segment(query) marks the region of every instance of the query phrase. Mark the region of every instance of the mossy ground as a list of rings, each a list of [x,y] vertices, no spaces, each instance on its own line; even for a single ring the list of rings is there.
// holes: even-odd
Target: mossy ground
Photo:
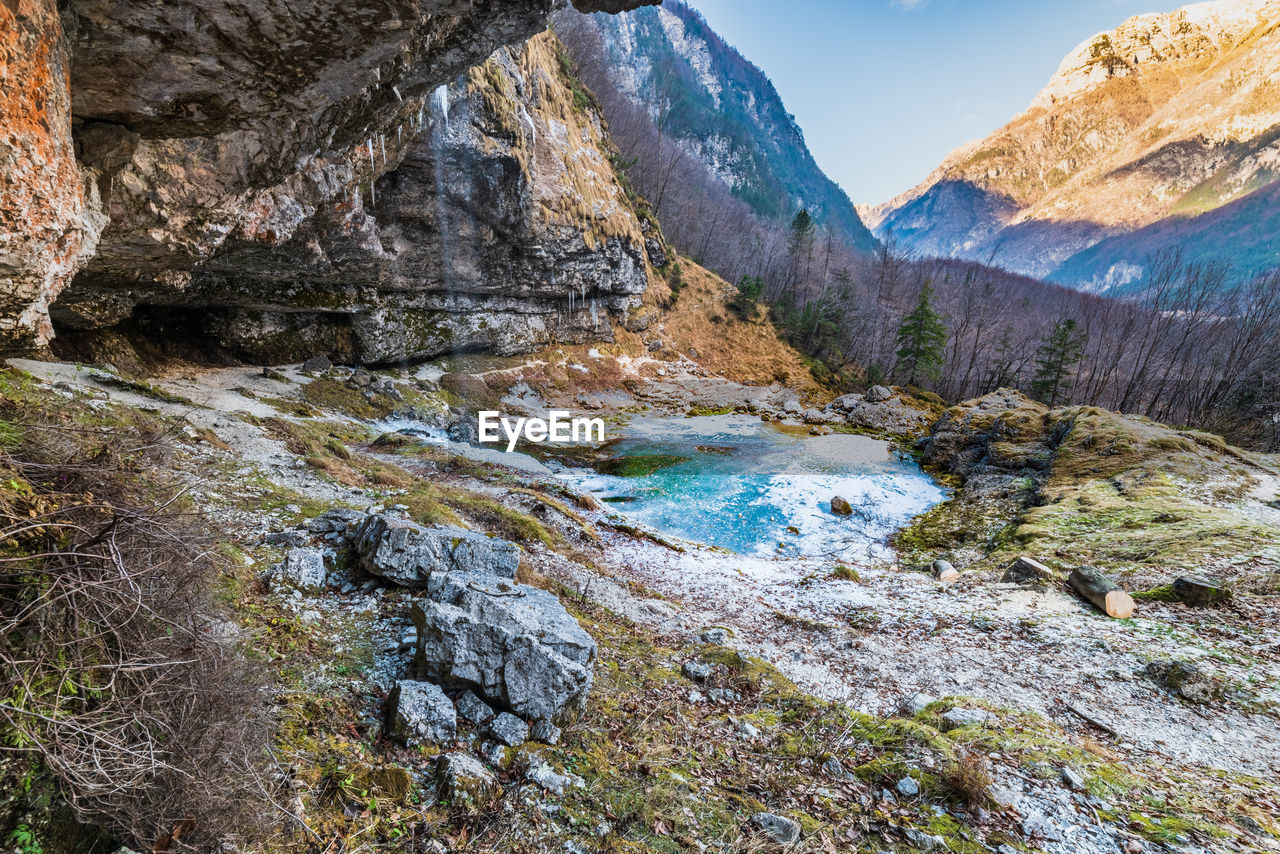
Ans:
[[[930,510],[897,536],[896,543],[909,559],[922,564],[941,554],[968,550],[972,569],[997,569],[1019,555],[1031,555],[1060,570],[1091,563],[1124,580],[1126,586],[1139,590],[1167,583],[1179,573],[1197,572],[1229,562],[1245,571],[1270,564],[1280,548],[1280,531],[1241,510],[1249,487],[1261,471],[1247,453],[1227,446],[1220,438],[1184,431],[1090,407],[1075,407],[1051,411],[1031,403],[1004,412],[974,413],[968,425],[974,434],[989,433],[985,459],[1009,474],[997,489],[959,490],[956,499]],[[963,406],[949,412],[962,415]]]

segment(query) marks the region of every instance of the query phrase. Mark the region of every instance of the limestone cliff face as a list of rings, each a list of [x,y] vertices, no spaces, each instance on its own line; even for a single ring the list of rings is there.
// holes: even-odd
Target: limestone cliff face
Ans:
[[[609,338],[612,318],[625,313],[647,286],[645,235],[609,163],[604,127],[593,111],[577,107],[559,66],[555,38],[543,33],[517,49],[500,49],[490,60],[436,90],[403,127],[374,138],[356,156],[373,157],[378,178],[361,183],[360,164],[348,160],[326,164],[317,174],[250,206],[213,255],[172,290],[94,275],[98,260],[72,284],[54,310],[59,321],[69,326],[99,325],[120,320],[138,304],[198,312],[202,330],[244,357],[279,362],[319,352],[370,363],[420,359],[464,349],[511,354],[554,342]]]
[[[918,253],[988,260],[1020,272],[1102,289],[1110,271],[1069,264],[1069,260],[1103,240],[1122,241],[1124,236],[1166,219],[1186,220],[1241,200],[1280,178],[1277,157],[1280,152],[1280,3],[1275,0],[1218,0],[1160,14],[1141,15],[1085,41],[1063,61],[1059,70],[1024,113],[987,138],[957,150],[921,185],[884,205],[861,211],[880,237],[892,236]],[[1280,263],[1280,248],[1272,245],[1268,255],[1260,245],[1256,264]],[[1150,240],[1128,260],[1140,265]]]
[[[377,4],[323,0],[185,0],[155,5],[115,0],[21,0],[0,10],[14,22],[0,35],[6,139],[0,145],[5,167],[0,192],[0,266],[4,347],[31,347],[45,342],[51,330],[44,308],[52,302],[55,321],[76,327],[109,325],[130,315],[137,305],[218,305],[217,278],[243,274],[247,283],[233,304],[256,310],[314,308],[319,301],[351,316],[349,295],[321,293],[327,280],[286,283],[266,302],[255,285],[290,267],[287,243],[341,232],[343,247],[362,240],[373,251],[379,226],[371,220],[372,186],[399,165],[430,118],[433,92],[503,46],[544,30],[553,0],[392,0]],[[376,296],[382,282],[362,279],[353,267],[344,282]],[[286,287],[300,287],[314,297],[305,306],[290,301]],[[321,243],[315,250],[335,263],[349,252]],[[369,316],[383,308],[376,300],[360,308]],[[625,0],[627,8],[652,0]]]
[[[71,127],[71,103],[68,85],[69,50],[61,36],[61,25],[54,3],[41,0],[19,0],[0,4],[0,340],[44,340],[51,334],[47,315],[48,303],[85,257],[91,254],[104,219],[92,212],[98,201],[92,197],[93,185],[84,186],[75,161]]]

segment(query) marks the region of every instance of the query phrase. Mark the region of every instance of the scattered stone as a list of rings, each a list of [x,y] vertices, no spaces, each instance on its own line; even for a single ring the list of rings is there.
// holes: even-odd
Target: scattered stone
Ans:
[[[850,503],[842,497],[838,496],[834,496],[831,500],[831,511],[834,515],[847,517],[853,515],[853,509]]]
[[[749,740],[757,739],[760,735],[760,730],[755,726],[749,722],[738,719],[731,716],[729,719],[734,725],[737,733],[739,737]]]
[[[497,783],[496,777],[477,760],[471,756],[460,752],[450,752],[441,757],[437,765],[436,775],[441,796],[449,801],[476,804],[486,803],[495,790]]]
[[[496,716],[493,709],[471,691],[465,691],[455,702],[456,710],[464,719],[478,725],[486,724]]]
[[[710,663],[694,660],[683,663],[682,671],[685,677],[693,681],[702,682],[710,678],[713,671],[713,667]]]
[[[929,705],[936,701],[937,698],[922,692],[917,692],[907,697],[901,704],[901,711],[911,716],[917,715],[924,711]]]
[[[1161,685],[1171,693],[1194,703],[1203,704],[1212,701],[1217,693],[1217,687],[1211,677],[1199,668],[1187,662],[1177,661],[1162,660],[1149,663],[1145,670],[1146,675]]]
[[[519,565],[520,549],[513,543],[450,526],[427,528],[399,515],[381,513],[367,517],[356,534],[356,548],[362,568],[370,574],[408,587],[422,587],[428,584],[434,572],[473,572],[513,580]]]
[[[1214,607],[1227,603],[1232,598],[1229,590],[1214,582],[1202,578],[1191,576],[1177,577],[1173,584],[1174,595],[1181,601],[1194,607]]]
[[[280,382],[289,382],[289,378],[284,374],[279,371],[269,367],[264,367],[262,371],[262,376],[265,378]]]
[[[319,535],[333,533],[344,533],[353,525],[364,518],[364,514],[357,511],[345,508],[333,508],[310,520],[307,524],[307,529],[311,534]]]
[[[508,759],[509,748],[503,744],[486,741],[481,744],[479,752],[486,760],[496,767],[505,767]]]
[[[327,573],[324,562],[323,552],[320,548],[296,547],[289,550],[274,576],[274,586],[295,589],[303,592],[314,593],[323,590],[326,581]]]
[[[791,845],[800,839],[800,825],[795,821],[784,816],[765,812],[755,813],[751,818],[751,823],[758,828],[775,843],[781,845]]]
[[[831,415],[821,410],[811,407],[804,412],[803,417],[804,421],[809,424],[825,424],[831,420]]]
[[[941,716],[945,730],[955,729],[960,727],[974,725],[985,725],[996,721],[995,715],[988,711],[980,709],[955,708],[948,711]]]
[[[490,732],[501,742],[510,747],[519,747],[527,741],[529,736],[529,726],[522,720],[506,711],[497,715],[489,724]]]
[[[526,774],[527,780],[554,794],[559,795],[563,794],[566,789],[572,787],[582,788],[585,784],[584,780],[578,775],[557,773],[546,761],[536,760],[530,766]]]
[[[456,736],[456,715],[454,705],[438,686],[431,683],[404,680],[397,682],[389,698],[389,705],[391,709],[391,736],[410,746],[429,744],[444,744],[452,742]]]
[[[793,398],[787,400],[782,407],[784,413],[798,416],[803,415],[804,411],[803,405],[797,399]]]
[[[263,538],[263,544],[291,547],[305,547],[311,542],[311,538],[306,531],[294,529],[289,531],[268,533]]]
[[[830,757],[823,763],[822,768],[825,774],[832,779],[841,782],[851,782],[857,779],[855,775],[848,771],[840,761],[834,757]]]
[[[1069,767],[1064,767],[1061,772],[1061,778],[1063,783],[1072,791],[1081,792],[1085,790],[1085,781],[1081,775]]]
[[[927,834],[914,828],[905,828],[903,832],[908,843],[917,850],[925,852],[932,851],[941,847],[945,846],[945,840],[940,836]]]
[[[918,782],[910,777],[904,777],[897,782],[895,786],[896,791],[901,795],[905,797],[913,797],[919,794],[920,790]]]
[[[727,628],[721,627],[713,627],[702,632],[699,637],[702,642],[710,644],[721,645],[727,644],[731,637],[731,633]]]
[[[1027,584],[1044,584],[1052,582],[1054,578],[1053,571],[1043,564],[1031,558],[1023,556],[1013,561],[1006,569],[1002,579],[1004,583]]]
[[[306,373],[318,374],[323,373],[329,370],[333,367],[332,362],[327,358],[320,356],[307,359],[302,365],[301,370]]]
[[[870,403],[880,403],[891,399],[896,396],[892,390],[882,385],[876,385],[869,388],[865,395],[865,400]]]
[[[562,734],[561,729],[549,720],[544,719],[535,722],[531,728],[530,733],[533,740],[552,746],[558,745]]]

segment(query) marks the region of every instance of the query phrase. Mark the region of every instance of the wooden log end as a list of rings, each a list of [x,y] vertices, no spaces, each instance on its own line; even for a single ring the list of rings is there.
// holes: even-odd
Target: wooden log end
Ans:
[[[1136,606],[1134,600],[1128,593],[1118,590],[1114,590],[1107,593],[1105,599],[1105,611],[1111,617],[1119,619],[1127,619],[1133,616]]]

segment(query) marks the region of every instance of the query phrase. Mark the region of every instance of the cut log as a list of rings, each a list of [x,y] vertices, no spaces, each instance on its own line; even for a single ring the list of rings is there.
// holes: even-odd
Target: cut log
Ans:
[[[1132,616],[1135,610],[1134,600],[1113,581],[1096,568],[1088,566],[1080,566],[1069,575],[1069,584],[1082,596],[1100,610],[1117,619],[1126,619]]]
[[[1053,574],[1052,570],[1040,562],[1028,557],[1023,556],[1015,559],[1006,569],[1001,581],[1006,583],[1029,584],[1045,584],[1053,581]]]
[[[1231,596],[1230,591],[1215,583],[1201,578],[1189,576],[1183,576],[1176,579],[1173,585],[1174,594],[1178,600],[1192,606],[1201,607],[1211,607],[1223,604],[1230,600]]]
[[[960,574],[949,561],[942,559],[934,560],[931,566],[931,570],[934,577],[939,581],[945,584],[949,584],[959,580]]]

